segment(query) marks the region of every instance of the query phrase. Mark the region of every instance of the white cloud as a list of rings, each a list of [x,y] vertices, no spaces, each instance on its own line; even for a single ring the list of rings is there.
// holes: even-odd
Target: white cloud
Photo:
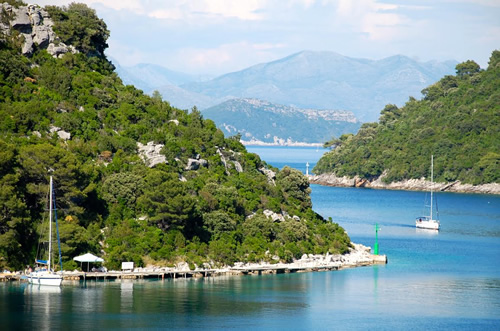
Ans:
[[[181,71],[196,73],[212,74],[240,70],[257,63],[275,60],[274,51],[284,48],[285,44],[260,43],[251,43],[244,41],[238,43],[224,44],[214,48],[185,48],[178,51],[174,54],[170,56],[169,62]]]
[[[340,22],[336,25],[347,24],[353,31],[357,31],[365,35],[367,39],[375,41],[384,41],[386,42],[400,38],[405,37],[406,27],[417,23],[406,16],[398,12],[400,8],[418,10],[425,9],[425,7],[419,6],[409,6],[379,2],[376,0],[361,0],[357,1],[343,0],[339,0],[337,6],[337,18]]]
[[[84,3],[90,6],[97,4],[101,4],[106,7],[116,10],[121,10],[138,11],[143,12],[144,8],[143,1],[137,0],[80,0],[76,1],[72,0],[38,0],[35,2],[41,6],[50,5],[55,5],[60,6],[67,5],[73,2]]]
[[[500,7],[500,1],[496,0],[444,0],[444,2],[455,3],[459,2],[460,3],[470,3],[476,5],[491,7]]]
[[[242,20],[258,20],[262,19],[262,15],[258,11],[265,8],[269,0],[247,0],[243,1],[227,0],[172,0],[168,1],[154,0],[147,1],[133,0],[78,0],[77,2],[85,3],[90,6],[98,4],[104,7],[116,10],[127,10],[139,14],[159,19],[178,19],[189,20],[200,16],[230,18],[236,18]],[[37,2],[42,6],[48,4],[62,6],[75,1],[73,0],[41,0]],[[299,0],[302,2],[309,2],[315,0]]]
[[[230,1],[232,0],[181,0],[169,4],[162,3],[154,7],[157,9],[148,8],[147,15],[156,18],[161,19],[192,20],[200,17],[217,18],[236,18],[242,20],[258,20],[262,19],[261,15],[256,12],[263,7],[266,1],[262,0]]]

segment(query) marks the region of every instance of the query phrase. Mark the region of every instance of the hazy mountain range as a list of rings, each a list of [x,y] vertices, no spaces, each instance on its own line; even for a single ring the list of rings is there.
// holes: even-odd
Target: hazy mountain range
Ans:
[[[243,70],[226,74],[212,79],[196,77],[168,70],[158,66],[147,64],[142,64],[131,67],[118,67],[117,71],[125,83],[132,84],[149,93],[156,89],[173,105],[182,108],[191,108],[194,104],[200,109],[205,109],[232,98],[254,98],[284,105],[314,109],[341,109],[352,111],[356,117],[362,121],[376,121],[382,108],[388,103],[403,105],[410,95],[420,100],[422,89],[437,81],[445,75],[455,73],[456,61],[436,62],[438,61],[421,62],[402,55],[397,55],[379,60],[373,60],[347,57],[333,52],[321,52],[303,51],[275,61],[255,65]]]
[[[372,60],[347,57],[333,52],[321,52],[303,51],[275,61],[255,65],[243,70],[216,77],[201,77],[178,72],[154,64],[139,64],[132,67],[121,67],[117,61],[112,60],[125,84],[132,84],[150,94],[155,90],[174,106],[184,109],[190,109],[196,105],[206,117],[211,119],[228,135],[240,133],[243,141],[280,144],[307,143],[321,143],[345,133],[356,133],[362,122],[377,121],[381,111],[386,104],[403,105],[410,96],[420,99],[422,90],[446,75],[455,74],[456,61],[436,62],[421,62],[402,55],[397,55],[379,60]],[[333,115],[324,117],[318,114]]]
[[[351,112],[338,110],[327,110],[305,109],[275,104],[266,101],[255,99],[232,99],[202,111],[205,118],[211,119],[228,135],[241,134],[241,139],[244,143],[259,144],[264,143],[268,144],[289,145],[300,143],[321,143],[345,133],[357,132],[361,124]]]

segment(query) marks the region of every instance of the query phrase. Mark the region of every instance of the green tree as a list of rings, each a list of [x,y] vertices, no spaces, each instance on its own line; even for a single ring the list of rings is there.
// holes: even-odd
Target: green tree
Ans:
[[[122,202],[128,206],[134,206],[138,197],[141,196],[145,184],[141,176],[131,173],[118,173],[108,176],[105,180],[102,187],[103,197],[109,203],[118,203]]]
[[[298,170],[286,166],[277,174],[276,179],[277,185],[279,185],[283,191],[285,198],[294,199],[299,202],[300,206],[303,208],[310,208],[312,205],[309,195],[311,191],[308,179]]]
[[[46,8],[54,22],[54,30],[64,43],[69,45],[73,45],[81,52],[91,55],[104,56],[104,51],[108,46],[106,41],[109,36],[109,31],[104,21],[98,18],[94,9],[89,8],[86,4],[78,3],[72,3],[65,7],[47,6]]]
[[[469,76],[480,71],[480,66],[475,62],[471,60],[464,61],[466,62],[461,63],[456,66],[456,72],[458,77],[462,77]]]

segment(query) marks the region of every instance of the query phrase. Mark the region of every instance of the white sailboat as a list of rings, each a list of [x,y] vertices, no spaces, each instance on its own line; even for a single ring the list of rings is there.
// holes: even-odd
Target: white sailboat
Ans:
[[[433,154],[431,157],[431,179],[430,202],[430,212],[429,216],[422,216],[417,218],[416,221],[416,227],[418,228],[434,230],[439,230],[440,226],[440,223],[438,219],[438,215],[436,215],[436,219],[433,219]]]
[[[53,199],[53,180],[51,175],[50,179],[49,208],[49,221],[48,256],[48,260],[40,260],[38,259],[34,261],[40,265],[45,265],[41,269],[31,272],[28,276],[28,282],[37,285],[41,285],[60,286],[63,280],[62,273],[57,273],[53,271],[52,266],[52,219],[54,202]],[[58,239],[59,242],[59,236]]]

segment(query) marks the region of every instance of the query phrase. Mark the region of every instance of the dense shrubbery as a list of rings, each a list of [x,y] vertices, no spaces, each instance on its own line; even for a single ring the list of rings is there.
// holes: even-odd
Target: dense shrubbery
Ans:
[[[404,107],[400,108],[389,104],[383,109],[378,123],[365,123],[355,136],[346,135],[327,143],[336,148],[327,154],[319,161],[314,169],[315,174],[334,173],[338,176],[358,176],[369,179],[380,176],[383,172],[388,171],[384,181],[389,182],[428,176],[430,155],[434,153],[435,163],[434,174],[437,181],[448,182],[459,180],[464,183],[477,184],[500,182],[500,51],[493,51],[488,68],[482,72],[474,61],[467,61],[457,65],[457,76],[446,76],[438,82],[422,91],[424,98],[419,101],[411,97]]]
[[[65,42],[73,42],[87,54],[66,54],[62,59],[55,59],[39,49],[29,59],[21,56],[16,46],[6,41],[0,49],[0,267],[20,268],[33,261],[39,236],[38,227],[46,210],[49,170],[54,177],[62,245],[62,258],[67,269],[77,267],[72,257],[89,251],[100,254],[104,251],[108,268],[118,268],[122,261],[134,261],[139,266],[149,263],[171,265],[181,260],[201,266],[204,262],[231,263],[237,261],[271,260],[275,256],[288,261],[305,253],[345,253],[350,244],[347,234],[337,225],[323,219],[312,211],[308,183],[300,172],[290,169],[278,172],[275,186],[257,169],[268,166],[256,155],[248,153],[237,139],[224,137],[211,120],[204,119],[198,110],[187,111],[173,108],[156,93],[151,97],[132,87],[123,85],[104,56],[94,56],[105,48],[105,25],[98,24],[102,29],[98,38],[84,29],[72,31],[64,30]],[[146,143],[150,141],[165,145],[162,151],[168,162],[149,169],[137,154],[136,142]],[[70,5],[67,11],[51,7],[50,11],[68,27],[88,24],[80,19],[79,12],[94,13],[79,5]],[[264,209],[296,215],[299,219],[288,218],[281,222],[274,222],[263,215]],[[188,159],[197,157],[207,160],[209,165],[192,172],[184,170]],[[63,140],[49,130],[54,126],[71,133],[71,139]],[[218,151],[225,154],[231,167],[224,166]],[[242,173],[236,170],[233,161],[237,161],[243,168]],[[89,15],[92,21],[98,20],[95,16]]]

